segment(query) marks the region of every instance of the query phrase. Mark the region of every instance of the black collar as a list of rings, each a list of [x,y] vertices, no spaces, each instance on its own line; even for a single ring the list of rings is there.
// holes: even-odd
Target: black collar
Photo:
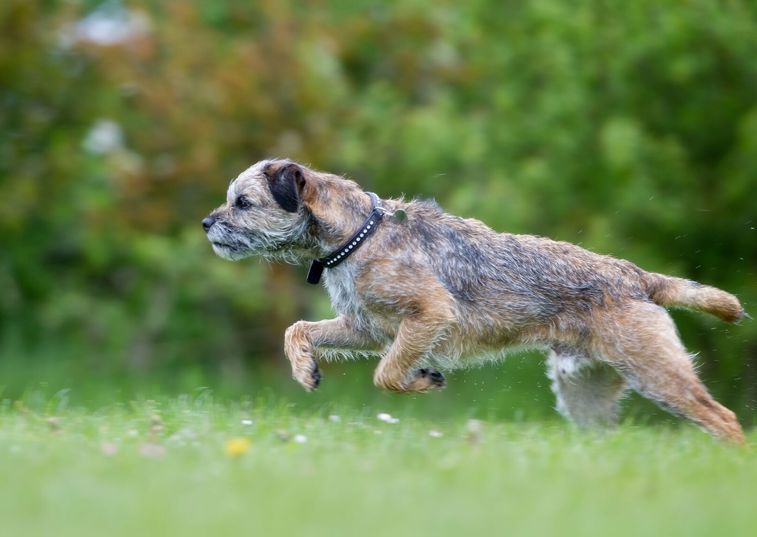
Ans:
[[[372,210],[360,229],[352,236],[340,247],[329,255],[312,261],[307,277],[307,282],[311,284],[317,284],[320,280],[324,268],[333,268],[337,266],[341,263],[362,245],[367,238],[378,228],[383,216],[384,210],[381,206],[379,197],[374,193],[368,191],[372,204]]]

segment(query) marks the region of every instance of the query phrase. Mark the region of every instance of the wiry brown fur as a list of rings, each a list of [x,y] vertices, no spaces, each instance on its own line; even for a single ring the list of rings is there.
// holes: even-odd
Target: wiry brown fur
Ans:
[[[618,400],[629,387],[696,423],[717,437],[741,443],[744,437],[734,414],[714,401],[699,380],[671,319],[662,306],[681,306],[708,312],[730,322],[745,316],[737,298],[720,290],[677,278],[645,272],[630,262],[596,254],[571,244],[534,236],[497,233],[478,221],[451,216],[429,201],[382,200],[387,215],[402,208],[408,218],[396,220],[387,216],[374,234],[342,264],[325,272],[324,281],[338,316],[333,320],[294,323],[285,333],[285,350],[296,380],[309,390],[316,388],[321,378],[315,359],[335,353],[374,353],[382,356],[373,378],[376,386],[398,392],[422,392],[444,387],[444,378],[437,370],[467,365],[517,347],[539,347],[551,350],[548,365],[560,412],[582,426],[615,424]],[[370,199],[355,182],[284,160],[261,161],[242,173],[229,187],[226,202],[202,222],[217,254],[232,260],[257,255],[296,263],[322,257],[339,247],[361,224],[372,208]]]

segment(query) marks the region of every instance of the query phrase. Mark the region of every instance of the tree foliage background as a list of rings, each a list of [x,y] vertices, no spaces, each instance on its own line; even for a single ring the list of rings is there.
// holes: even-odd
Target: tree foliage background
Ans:
[[[481,219],[497,230],[546,235],[630,260],[647,269],[691,278],[735,292],[753,313],[757,299],[757,3],[745,1],[563,1],[336,0],[74,1],[6,0],[0,12],[0,359],[25,364],[59,353],[71,355],[81,371],[142,372],[196,368],[234,374],[267,360],[280,360],[282,331],[292,320],[329,315],[324,291],[305,288],[303,269],[248,262],[233,264],[214,257],[200,229],[200,218],[222,201],[228,181],[252,162],[267,156],[284,156],[351,177],[385,197],[401,194],[435,197],[448,211]],[[757,321],[730,328],[702,315],[675,314],[686,343],[699,354],[703,373],[717,395],[751,415],[757,398]]]

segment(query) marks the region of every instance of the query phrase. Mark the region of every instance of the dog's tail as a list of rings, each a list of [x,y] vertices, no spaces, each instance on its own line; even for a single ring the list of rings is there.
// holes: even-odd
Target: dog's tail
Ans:
[[[643,279],[647,291],[652,301],[659,305],[669,307],[681,307],[709,313],[727,322],[736,322],[748,316],[737,298],[733,295],[717,288],[701,284],[690,280],[653,273],[646,273]]]

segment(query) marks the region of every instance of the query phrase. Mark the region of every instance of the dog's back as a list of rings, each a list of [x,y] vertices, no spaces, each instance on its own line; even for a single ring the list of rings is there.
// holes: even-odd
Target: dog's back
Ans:
[[[434,202],[416,200],[409,203],[395,202],[403,207],[408,216],[407,222],[395,226],[388,232],[385,240],[392,245],[392,249],[401,248],[411,253],[404,258],[410,262],[416,257],[418,263],[431,268],[456,301],[487,312],[499,311],[518,320],[518,324],[548,321],[561,314],[580,314],[607,303],[628,300],[652,301],[661,306],[686,307],[710,313],[728,321],[735,321],[743,317],[744,311],[735,297],[717,289],[681,279],[647,272],[628,261],[594,253],[573,244],[530,235],[517,235],[495,232],[478,220],[460,218],[443,212]]]

